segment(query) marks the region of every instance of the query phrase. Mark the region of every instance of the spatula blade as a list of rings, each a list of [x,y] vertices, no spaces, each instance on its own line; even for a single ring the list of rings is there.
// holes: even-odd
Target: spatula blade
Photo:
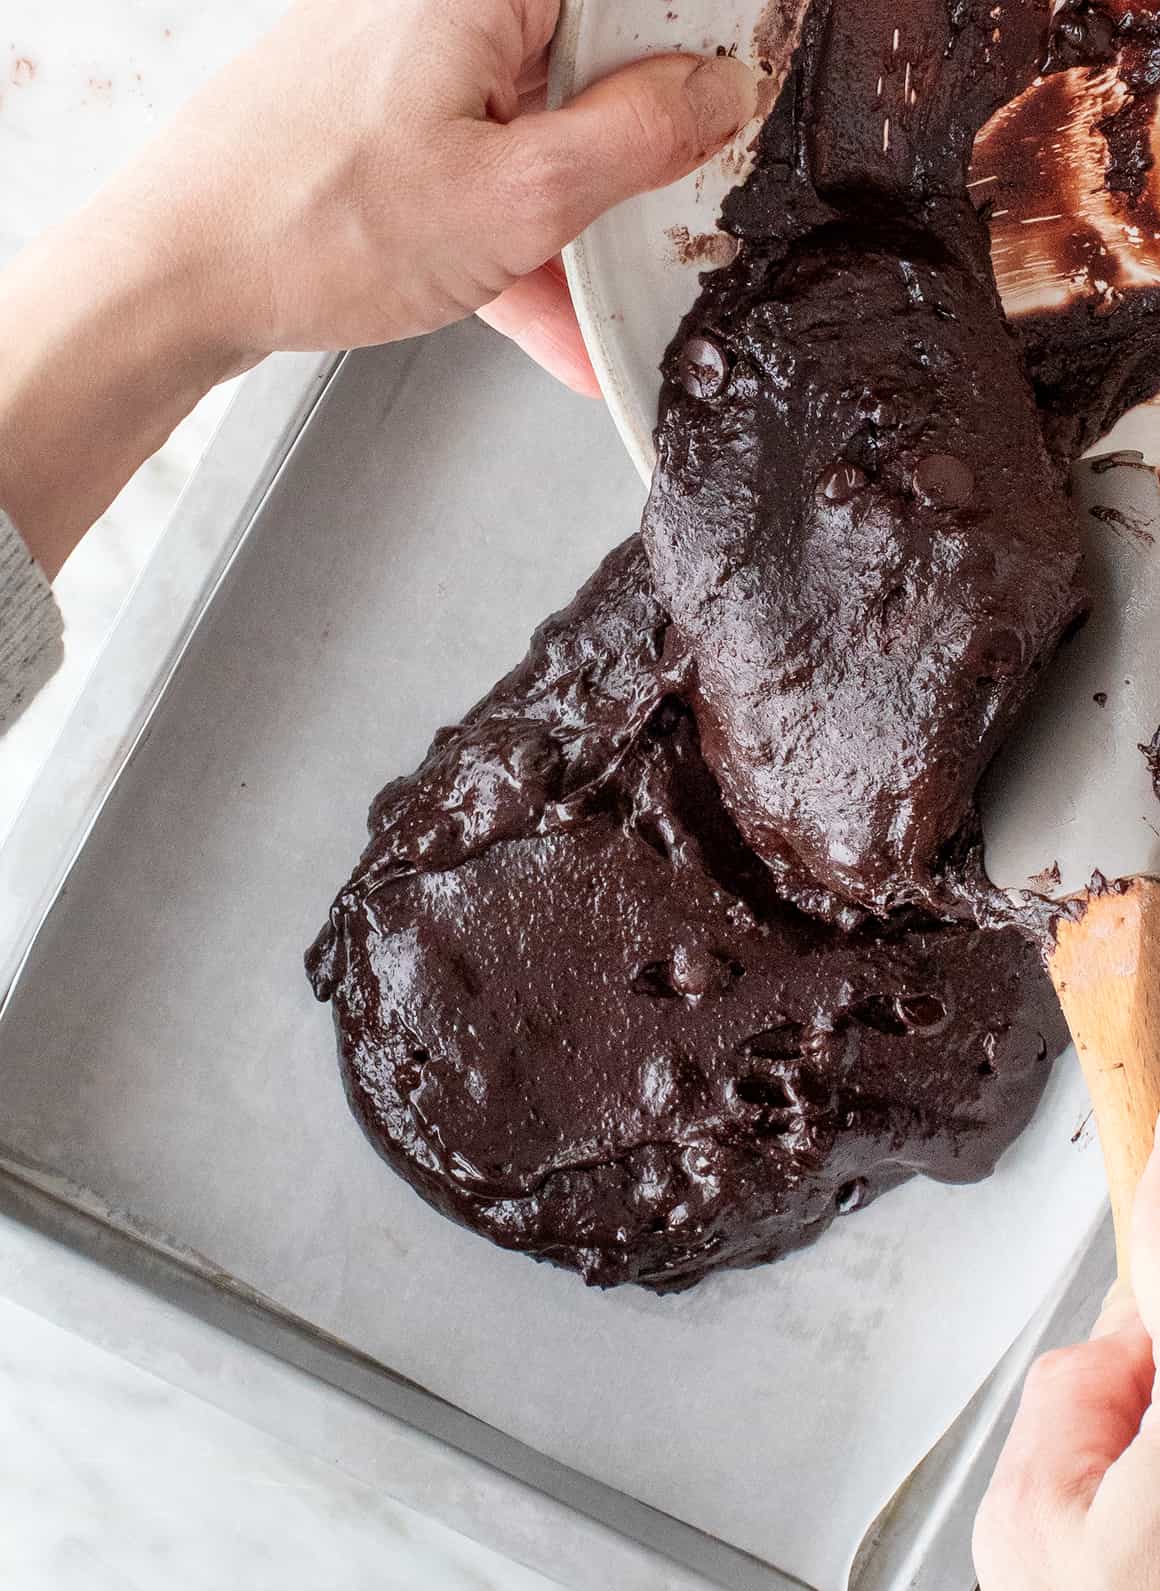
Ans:
[[[1061,648],[1030,705],[988,775],[981,796],[987,874],[998,887],[1061,899],[1085,889],[1097,872],[1109,880],[1139,876],[1160,877],[1160,479],[1140,454],[1122,452],[1079,463],[1074,472],[1075,501],[1082,518],[1085,550],[1084,580],[1095,601],[1090,619]]]

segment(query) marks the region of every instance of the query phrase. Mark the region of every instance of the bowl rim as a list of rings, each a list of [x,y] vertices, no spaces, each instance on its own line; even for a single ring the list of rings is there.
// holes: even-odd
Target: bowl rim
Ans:
[[[602,392],[618,432],[645,485],[651,485],[656,459],[652,426],[640,414],[625,379],[625,362],[619,355],[614,323],[604,311],[604,301],[593,265],[589,232],[585,232],[563,250],[563,261],[580,329]],[[578,61],[585,0],[562,0],[560,19],[549,53],[548,108],[559,108],[578,92]]]

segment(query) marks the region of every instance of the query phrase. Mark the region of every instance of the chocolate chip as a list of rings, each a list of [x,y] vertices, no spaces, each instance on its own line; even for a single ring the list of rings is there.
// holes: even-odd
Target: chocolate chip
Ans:
[[[773,1061],[786,1061],[800,1059],[802,1054],[805,1029],[800,1022],[783,1022],[765,1029],[745,1040],[741,1047],[747,1055]]]
[[[1056,9],[1049,38],[1049,65],[1058,68],[1089,66],[1113,59],[1116,52],[1116,20],[1106,10],[1088,0],[1067,0]]]
[[[907,1027],[914,1033],[935,1032],[944,1025],[947,1017],[946,1005],[936,996],[926,993],[899,997],[896,1002],[899,1015]]]
[[[864,1203],[868,1188],[866,1179],[859,1177],[847,1182],[838,1190],[835,1200],[838,1215],[843,1215],[854,1212]]]
[[[633,993],[642,995],[652,999],[674,999],[679,997],[680,991],[674,985],[671,963],[663,961],[653,961],[640,968],[631,981],[630,988]]]
[[[838,462],[825,471],[819,479],[817,486],[817,495],[827,501],[836,504],[843,504],[849,501],[868,484],[868,476],[860,467],[843,462]]]
[[[888,995],[874,994],[861,1000],[851,1007],[850,1014],[859,1023],[886,1036],[902,1037],[910,1030],[900,1013],[897,999]]]
[[[705,336],[692,336],[683,346],[679,361],[679,372],[681,383],[688,394],[703,401],[718,397],[727,385],[730,369],[726,354],[719,344]]]
[[[974,491],[975,479],[972,470],[962,459],[950,454],[933,454],[923,459],[914,470],[913,484],[916,495],[928,505],[940,507],[962,507],[969,501]]]
[[[794,1101],[784,1082],[776,1076],[760,1074],[753,1074],[735,1080],[732,1092],[743,1103],[766,1111],[781,1111],[794,1109]]]
[[[732,973],[728,964],[712,952],[698,947],[678,946],[672,955],[671,978],[673,987],[680,993],[692,999],[700,999],[710,994],[722,992],[730,984]]]

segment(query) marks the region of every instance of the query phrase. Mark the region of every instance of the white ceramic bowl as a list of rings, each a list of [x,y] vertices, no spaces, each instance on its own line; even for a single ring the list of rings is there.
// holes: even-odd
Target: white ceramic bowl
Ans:
[[[757,131],[756,123],[701,172],[672,187],[623,204],[599,220],[564,253],[569,279],[587,346],[615,422],[643,478],[650,481],[655,460],[652,438],[661,383],[659,367],[664,351],[697,296],[699,274],[721,260],[717,250],[730,243],[715,227],[722,200],[749,169],[747,150]],[[618,0],[566,0],[553,51],[549,101],[558,106],[598,78],[643,55],[678,50],[710,54],[719,48],[732,49],[756,67],[761,53],[756,40],[769,0]]]

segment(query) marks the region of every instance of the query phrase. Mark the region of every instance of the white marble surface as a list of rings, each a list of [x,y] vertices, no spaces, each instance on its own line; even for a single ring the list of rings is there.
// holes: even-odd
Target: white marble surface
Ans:
[[[312,1457],[6,1301],[0,1304],[0,1579],[21,1591],[156,1591],[159,1586],[205,1591],[245,1586],[248,1591],[290,1591],[316,1587],[336,1591],[437,1588],[441,1591],[547,1591],[552,1583],[408,1508],[322,1459]]]
[[[90,1265],[89,1284],[100,1293],[64,1328],[84,1267],[22,1225],[0,1218],[0,1583],[23,1591],[186,1591],[429,1588],[445,1591],[545,1591],[552,1582],[427,1516],[447,1513],[468,1461],[420,1448],[403,1428],[171,1310],[175,1348],[165,1348],[165,1320],[130,1286]],[[282,0],[209,0],[194,8],[164,0],[57,0],[7,16],[0,37],[1,265],[33,236],[81,203],[213,67],[255,37],[282,9]],[[65,667],[0,747],[0,843],[71,711],[105,639],[229,399],[214,394],[124,492],[63,571],[57,588],[67,625]],[[394,1499],[413,1482],[410,1467],[431,1478],[423,1513]],[[533,1537],[545,1528],[535,1508],[517,1525]],[[347,1467],[339,1434],[346,1431],[362,1460]],[[642,1588],[678,1583],[663,1572],[636,1580]],[[481,1466],[480,1497],[503,1497]],[[226,1412],[218,1403],[247,1408],[254,1421]],[[32,1309],[14,1300],[13,1294],[32,1294]]]
[[[53,1207],[29,1189],[0,1185],[0,1344],[21,1346],[4,1325],[7,1304],[61,1327],[52,1350],[57,1371],[64,1379],[74,1356],[67,1334],[81,1340],[81,1356],[91,1369],[99,1364],[84,1354],[85,1345],[98,1349],[113,1368],[102,1440],[113,1450],[124,1430],[117,1410],[122,1362],[166,1388],[167,1407],[178,1422],[184,1409],[199,1430],[207,1404],[321,1464],[342,1489],[348,1480],[446,1527],[453,1552],[463,1556],[462,1537],[490,1544],[479,1561],[533,1565],[550,1582],[578,1591],[715,1591],[713,1583],[494,1469],[276,1356],[256,1349],[238,1335],[206,1325],[201,1309],[217,1320],[229,1306],[201,1287],[175,1289],[173,1273],[153,1270],[154,1287],[127,1281],[117,1260],[123,1245],[79,1217],[70,1222],[71,1245],[45,1242],[41,1225]],[[59,1530],[71,1496],[55,1477],[51,1490],[59,1507],[42,1526],[49,1542]],[[69,1438],[67,1398],[33,1415]],[[0,1585],[10,1591],[3,1570],[8,1497],[0,1486]],[[175,1573],[164,1583],[174,1591],[206,1591],[206,1582]],[[278,1591],[297,1591],[320,1583],[289,1577]],[[216,1450],[204,1450],[211,1488]],[[0,1408],[11,1379],[0,1373]],[[233,1588],[240,1583],[228,1576],[209,1585]],[[190,1499],[196,1504],[196,1475],[189,1475]],[[137,1254],[133,1274],[150,1270]],[[443,1582],[431,1576],[423,1585],[437,1591]],[[317,1527],[326,1535],[326,1515],[320,1512]],[[57,1591],[55,1581],[31,1590]]]

